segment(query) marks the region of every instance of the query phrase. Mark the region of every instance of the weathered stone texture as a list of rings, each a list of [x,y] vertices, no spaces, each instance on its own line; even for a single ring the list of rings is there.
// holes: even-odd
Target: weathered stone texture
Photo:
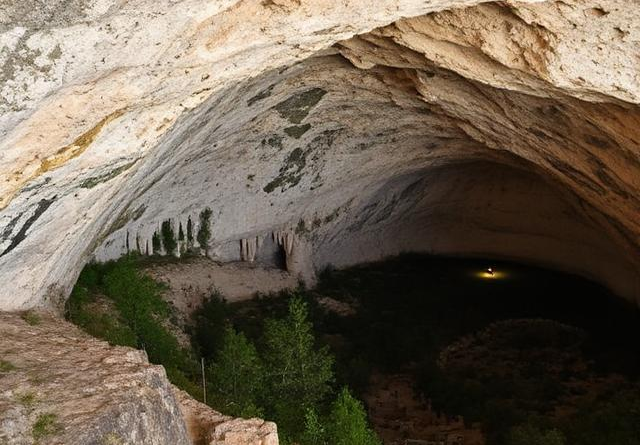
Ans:
[[[13,309],[53,304],[66,294],[86,260],[114,258],[132,249],[152,253],[152,236],[163,220],[184,225],[206,208],[212,209],[210,255],[219,260],[265,260],[283,248],[290,271],[312,282],[315,271],[329,263],[344,265],[409,248],[422,251],[505,256],[571,270],[598,279],[629,300],[640,302],[640,2],[619,0],[511,1],[487,3],[470,0],[301,1],[97,0],[50,3],[8,2],[0,10],[0,281],[0,308]],[[518,190],[529,180],[533,191],[556,196],[531,206],[523,197],[504,196],[506,209],[521,201],[524,218],[508,218],[499,212],[470,208],[483,224],[472,223],[463,206],[449,206],[448,220],[456,220],[459,242],[443,243],[454,233],[427,208],[447,207],[447,189],[462,199],[477,193],[455,193],[463,187],[493,190],[505,167],[534,174],[508,183]],[[510,233],[522,235],[516,249],[504,239]],[[544,237],[548,254],[535,248]],[[473,170],[463,166],[473,162],[485,162]],[[440,187],[428,179],[447,181]]]
[[[114,347],[90,337],[71,324],[45,313],[13,314],[0,312],[0,356],[7,366],[0,374],[0,442],[15,445],[38,443],[74,445],[135,444],[186,445],[191,444],[173,389],[162,367],[149,364],[143,352],[123,347]],[[39,431],[37,424],[44,419],[51,419],[48,428]]]

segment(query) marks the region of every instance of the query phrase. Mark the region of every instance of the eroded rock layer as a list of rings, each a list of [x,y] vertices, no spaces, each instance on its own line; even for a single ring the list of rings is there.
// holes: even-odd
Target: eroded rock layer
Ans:
[[[9,1],[0,14],[1,99],[0,278],[7,284],[0,294],[3,309],[55,304],[64,299],[83,264],[92,257],[109,260],[132,250],[154,254],[153,236],[167,220],[177,234],[190,223],[197,233],[200,212],[211,209],[207,253],[215,259],[269,262],[281,254],[288,269],[311,283],[317,270],[328,264],[346,265],[406,250],[503,256],[571,270],[599,280],[630,301],[640,301],[640,66],[640,2],[619,0],[515,1],[502,2],[389,0],[380,2],[287,0],[159,2],[74,1],[53,9]]]
[[[163,367],[149,364],[144,352],[125,347],[115,347],[87,335],[71,324],[44,312],[27,312],[22,314],[0,313],[0,442],[9,445],[24,445],[36,443],[51,445],[117,445],[121,444],[180,445],[278,445],[276,424],[258,419],[236,419],[218,413],[170,384]]]
[[[23,315],[2,313],[0,317],[0,353],[4,364],[0,377],[0,441],[14,445],[38,443],[57,444],[96,444],[143,443],[163,445],[169,443],[187,445],[191,443],[178,403],[163,368],[149,364],[143,352],[123,347],[111,347],[105,342],[93,339],[68,323],[45,314],[28,313]]]

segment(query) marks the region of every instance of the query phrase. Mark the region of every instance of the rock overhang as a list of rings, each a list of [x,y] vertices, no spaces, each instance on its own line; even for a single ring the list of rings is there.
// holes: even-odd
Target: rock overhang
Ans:
[[[7,174],[3,195],[0,270],[12,287],[0,295],[4,309],[52,304],[67,294],[83,263],[93,256],[104,260],[147,245],[163,220],[185,225],[205,208],[212,209],[213,235],[211,254],[221,259],[241,259],[271,236],[271,248],[290,243],[291,268],[307,277],[327,263],[350,264],[406,249],[500,255],[545,262],[540,244],[549,250],[548,264],[600,279],[627,299],[638,300],[640,177],[637,54],[638,17],[619,1],[527,2],[492,3],[473,6],[476,2],[383,2],[378,9],[358,12],[359,2],[350,2],[343,11],[318,12],[320,2],[277,1],[273,2],[210,2],[196,11],[193,2],[177,2],[181,26],[164,23],[161,12],[168,5],[134,2],[121,9],[113,6],[98,17],[82,19],[85,31],[110,23],[111,48],[94,47],[95,65],[68,65],[61,71],[72,80],[50,84],[43,99],[35,94],[29,109],[3,113],[3,161]],[[525,217],[509,220],[471,205],[446,206],[448,199],[463,204],[471,195],[514,212],[519,201]],[[165,35],[152,34],[161,43],[130,58],[140,35],[165,27]],[[513,242],[487,233],[520,234],[519,256]],[[112,28],[129,30],[127,43],[118,42]],[[520,195],[499,193],[496,177]],[[67,46],[62,49],[61,59],[84,52]],[[336,42],[334,49],[309,57],[318,50]],[[469,213],[476,226],[458,223]],[[81,34],[62,34],[68,43]],[[465,238],[471,229],[485,234]],[[427,211],[445,205],[446,213]],[[248,28],[261,23],[265,32]],[[594,43],[606,49],[592,51]]]

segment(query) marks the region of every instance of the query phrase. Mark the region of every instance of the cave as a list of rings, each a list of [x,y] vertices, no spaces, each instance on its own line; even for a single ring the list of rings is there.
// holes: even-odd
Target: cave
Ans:
[[[2,166],[0,188],[0,309],[8,314],[41,311],[55,318],[67,312],[71,293],[85,265],[107,263],[130,255],[178,263],[195,255],[219,264],[246,263],[247,267],[274,269],[312,289],[323,271],[347,269],[408,253],[473,260],[485,265],[514,263],[571,274],[599,285],[633,313],[640,305],[640,86],[639,66],[640,9],[621,0],[509,1],[504,2],[385,0],[380,2],[291,0],[119,2],[107,0],[8,1],[0,9],[0,162]]]

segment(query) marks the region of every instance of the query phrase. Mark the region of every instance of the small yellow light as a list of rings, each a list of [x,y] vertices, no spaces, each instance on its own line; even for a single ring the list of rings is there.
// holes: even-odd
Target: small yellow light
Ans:
[[[477,278],[488,279],[501,279],[506,277],[506,274],[504,272],[495,270],[492,266],[482,271],[475,272],[474,274]]]

